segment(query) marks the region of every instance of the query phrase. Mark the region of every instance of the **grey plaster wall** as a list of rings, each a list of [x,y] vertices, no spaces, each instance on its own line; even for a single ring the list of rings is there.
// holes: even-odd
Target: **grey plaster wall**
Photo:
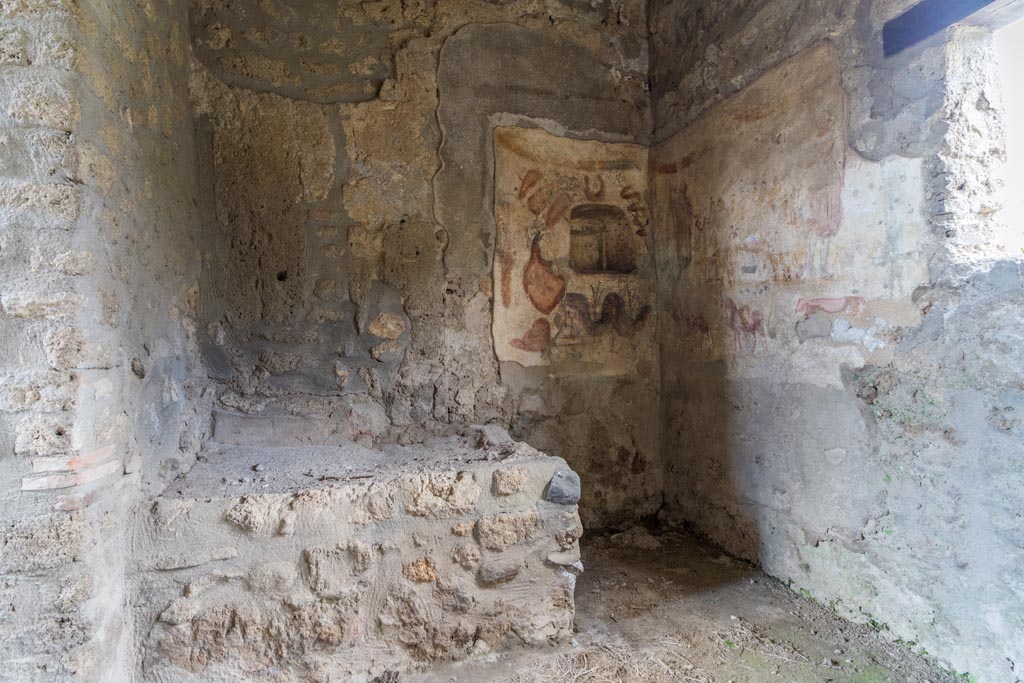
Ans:
[[[1002,154],[998,99],[987,35],[978,29],[953,30],[890,60],[881,56],[880,26],[910,3],[656,2],[651,7],[654,132],[652,167],[661,294],[664,444],[667,467],[667,519],[691,525],[725,547],[856,620],[868,621],[981,681],[1013,681],[1021,678],[1022,502],[1024,463],[1020,425],[1022,279],[1020,261],[1002,257],[992,248],[994,169]],[[683,205],[671,179],[690,163],[696,176],[717,174],[716,156],[680,160],[672,155],[698,143],[693,136],[731,120],[736,139],[757,132],[765,111],[733,119],[776,74],[792,65],[839,78],[846,104],[841,175],[815,192],[835,191],[841,217],[826,249],[826,273],[807,271],[807,254],[790,248],[786,231],[773,231],[777,206],[765,199],[725,193],[717,212],[701,213],[706,193]],[[772,163],[798,147],[783,124],[761,154],[747,158],[745,172],[772,181]],[[693,232],[696,218],[719,230],[715,248],[683,258],[679,243]],[[795,114],[821,105],[821,90],[789,91],[782,85],[778,106]],[[775,257],[795,257],[798,268],[759,280],[754,257],[761,249]],[[772,198],[803,192],[810,181],[798,171],[814,162],[792,164],[793,176],[772,187]],[[703,267],[718,274],[713,285],[695,288],[691,269]],[[807,61],[809,52],[823,45],[835,56]]]

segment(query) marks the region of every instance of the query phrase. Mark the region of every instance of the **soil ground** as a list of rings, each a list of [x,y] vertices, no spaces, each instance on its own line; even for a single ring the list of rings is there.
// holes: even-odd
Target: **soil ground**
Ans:
[[[403,683],[783,683],[952,683],[963,681],[869,626],[849,623],[818,603],[801,596],[750,565],[731,558],[690,536],[672,533],[654,537],[640,528],[620,535],[590,538],[582,553],[586,570],[577,581],[577,634],[572,643],[540,652],[482,653],[465,662],[443,665],[426,673],[400,677]]]

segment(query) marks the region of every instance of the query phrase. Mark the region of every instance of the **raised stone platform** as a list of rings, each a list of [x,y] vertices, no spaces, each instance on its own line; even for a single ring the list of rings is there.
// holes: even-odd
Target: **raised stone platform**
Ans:
[[[137,530],[135,557],[152,559],[135,569],[133,602],[145,680],[162,683],[371,681],[387,673],[414,670],[433,660],[461,658],[474,651],[555,643],[572,637],[575,575],[579,569],[578,477],[562,461],[515,442],[476,448],[468,440],[446,439],[419,446],[369,449],[358,446],[264,448],[215,445],[192,471],[154,503]]]

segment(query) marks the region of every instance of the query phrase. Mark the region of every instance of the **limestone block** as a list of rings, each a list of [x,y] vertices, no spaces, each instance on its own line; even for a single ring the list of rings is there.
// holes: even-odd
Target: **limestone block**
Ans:
[[[357,616],[359,596],[351,593],[338,600],[294,602],[287,606],[280,603],[253,603],[237,597],[204,604],[201,597],[196,605],[177,600],[163,612],[170,623],[180,622],[180,626],[158,629],[148,655],[185,671],[200,672],[212,664],[231,660],[233,666],[257,669],[278,664],[282,659],[305,651],[313,643],[335,647],[351,642],[355,634],[353,626]],[[194,638],[200,638],[206,647],[197,648]]]
[[[452,560],[463,568],[469,571],[476,569],[480,562],[481,558],[481,552],[478,546],[474,544],[459,544],[454,550],[452,554]]]
[[[258,564],[252,567],[246,576],[245,581],[250,590],[263,594],[284,594],[298,581],[298,574],[295,562],[280,561],[278,562],[269,562]]]
[[[476,427],[477,445],[480,447],[491,448],[503,446],[512,442],[512,439],[507,430],[500,425],[494,423]]]
[[[73,410],[77,402],[76,390],[78,382],[75,374],[55,372],[32,372],[0,377],[0,411],[16,412],[30,410],[45,412],[57,412]]]
[[[521,563],[517,561],[488,561],[480,566],[477,573],[477,578],[480,583],[484,585],[491,586],[510,581],[517,577],[521,568]]]
[[[566,514],[563,523],[567,525],[555,533],[556,543],[564,550],[570,548],[580,539],[584,531],[583,527],[579,520],[578,515],[574,514]]]
[[[323,490],[307,490],[299,492],[288,500],[287,507],[296,514],[296,525],[316,525],[326,518],[332,518],[339,523],[363,525],[391,518],[395,513],[395,499],[391,483],[374,482]]]
[[[43,339],[43,345],[47,358],[48,364],[55,369],[66,369],[73,368],[79,365],[85,353],[86,340],[80,329],[69,327],[59,327],[48,330]]]
[[[402,346],[396,340],[392,340],[375,345],[371,349],[371,356],[380,363],[391,357],[396,357],[402,353]]]
[[[525,481],[525,474],[522,468],[514,466],[512,467],[495,470],[492,481],[492,492],[497,496],[509,496],[520,492],[523,488]]]
[[[369,543],[356,539],[348,542],[347,549],[352,565],[352,570],[354,574],[361,574],[365,572],[369,569],[373,556],[373,551]]]
[[[25,32],[13,26],[0,27],[0,65],[25,65],[28,61],[28,57],[26,46],[28,41]]]
[[[39,572],[67,565],[78,560],[86,553],[91,538],[86,520],[78,513],[58,513],[6,522],[0,531],[2,538],[0,545],[0,573],[9,574]]]
[[[482,546],[490,550],[501,551],[534,538],[540,531],[542,527],[540,515],[536,508],[524,513],[505,513],[481,519],[477,522],[476,531],[477,538]]]
[[[405,321],[400,317],[386,312],[382,312],[371,322],[367,329],[369,333],[387,340],[397,340],[405,330]]]
[[[236,501],[234,505],[225,512],[225,519],[245,530],[252,532],[261,532],[270,527],[272,523],[277,524],[280,501],[276,498],[257,496],[243,496]]]
[[[302,552],[306,563],[306,573],[311,591],[322,598],[338,598],[354,588],[355,583],[352,579],[353,569],[352,559],[348,549],[341,546],[336,546],[332,548],[308,548]]]
[[[55,270],[67,275],[82,275],[91,273],[95,268],[95,259],[91,252],[85,251],[78,250],[62,252],[53,257],[50,263]]]
[[[53,18],[66,15],[70,12],[68,4],[62,0],[8,0],[0,4],[0,16],[6,19],[13,18]]]
[[[16,86],[10,97],[7,113],[10,117],[26,125],[38,125],[71,132],[76,129],[79,117],[79,109],[75,98],[59,83],[53,80],[41,80],[26,80]]]
[[[381,404],[365,396],[344,396],[347,414],[345,422],[345,433],[354,440],[362,435],[373,435],[382,433],[390,422],[386,411]]]
[[[463,514],[471,511],[474,507],[481,491],[472,474],[467,472],[430,472],[412,481],[405,508],[407,513],[416,516],[435,518]]]
[[[193,620],[198,614],[198,605],[193,601],[185,597],[179,597],[174,600],[164,611],[160,613],[159,620],[162,622],[174,625],[183,625]]]
[[[473,522],[460,522],[454,525],[453,525],[451,530],[453,535],[462,537],[467,536],[472,532],[475,525]]]
[[[47,227],[69,229],[73,227],[81,212],[82,197],[80,191],[71,185],[28,183],[0,190],[0,206],[11,209],[24,216],[34,217],[46,223]]]
[[[428,557],[421,557],[404,566],[403,573],[408,579],[415,582],[428,583],[437,580],[437,569],[432,559]]]
[[[434,587],[433,595],[444,612],[455,614],[466,614],[470,612],[476,603],[472,593],[472,588],[455,583],[438,580]]]

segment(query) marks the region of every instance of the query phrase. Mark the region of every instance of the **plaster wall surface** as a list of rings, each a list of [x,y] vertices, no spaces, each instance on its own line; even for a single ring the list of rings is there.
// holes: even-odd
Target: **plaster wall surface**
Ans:
[[[685,523],[853,619],[872,622],[983,681],[1014,681],[1021,667],[1021,497],[1024,457],[1020,433],[1022,273],[1019,261],[992,258],[994,167],[1002,152],[997,92],[983,30],[955,30],[888,60],[881,58],[880,26],[908,3],[805,3],[781,1],[755,3],[658,2],[651,7],[654,132],[651,171],[661,325],[662,398],[668,519]]]

